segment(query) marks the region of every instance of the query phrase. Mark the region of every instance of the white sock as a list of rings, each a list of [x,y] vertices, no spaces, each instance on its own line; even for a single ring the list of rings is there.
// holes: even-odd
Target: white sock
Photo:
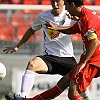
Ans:
[[[35,72],[34,72],[30,70],[26,70],[23,76],[22,77],[21,91],[21,92],[20,96],[25,98],[26,95],[26,98],[29,94],[34,84],[35,76]]]

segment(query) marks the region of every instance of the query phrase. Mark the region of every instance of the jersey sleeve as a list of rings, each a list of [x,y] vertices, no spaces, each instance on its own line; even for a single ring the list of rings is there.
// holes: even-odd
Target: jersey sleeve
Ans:
[[[78,22],[76,22],[72,27],[71,26],[72,30],[78,33],[80,33],[80,28],[79,30]]]
[[[87,24],[84,25],[87,27],[84,33],[84,36],[86,36],[88,40],[97,39],[97,35],[98,37],[97,33],[98,35],[97,28],[99,24],[98,23],[98,16],[97,18],[95,14],[94,17],[93,17],[90,19],[89,19]]]
[[[34,23],[32,25],[32,29],[36,31],[41,29],[42,24],[41,21],[41,14],[39,14],[36,18]]]

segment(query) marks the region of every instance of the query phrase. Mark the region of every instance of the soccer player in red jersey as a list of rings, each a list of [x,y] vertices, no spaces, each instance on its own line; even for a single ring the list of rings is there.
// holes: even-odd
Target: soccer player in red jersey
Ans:
[[[70,100],[84,100],[80,95],[81,92],[85,91],[85,90],[89,85],[91,83],[92,79],[100,76],[100,59],[99,61],[100,55],[100,18],[95,11],[93,11],[84,7],[83,2],[83,0],[65,0],[66,9],[68,10],[71,16],[78,16],[79,18],[79,20],[71,27],[63,28],[65,27],[54,26],[50,21],[47,26],[50,29],[52,29],[60,31],[66,34],[70,33],[72,34],[76,33],[80,33],[82,37],[83,43],[83,51],[84,51],[80,58],[80,60],[78,64],[70,71],[69,75],[65,75],[66,79],[70,77],[71,81],[70,80],[69,95]]]

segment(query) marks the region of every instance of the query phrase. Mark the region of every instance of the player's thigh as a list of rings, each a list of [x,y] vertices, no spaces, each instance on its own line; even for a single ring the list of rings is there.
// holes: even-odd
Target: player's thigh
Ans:
[[[46,73],[48,70],[48,68],[45,62],[39,57],[36,57],[30,61],[29,62],[27,68],[28,70],[32,70],[36,72],[42,73]]]
[[[78,88],[79,92],[80,93],[84,92],[91,82],[93,78],[100,76],[100,68],[94,65],[87,63],[89,64],[85,64],[87,65],[82,69],[81,70],[77,76],[75,78],[74,76],[74,72],[77,68],[77,64],[74,68],[74,69],[71,70],[69,74],[71,79],[72,80],[73,80],[78,84]]]
[[[47,74],[59,74],[63,76],[70,72],[72,68],[76,65],[76,61],[74,57],[63,57],[51,56],[47,56],[45,60],[48,66],[48,70]]]

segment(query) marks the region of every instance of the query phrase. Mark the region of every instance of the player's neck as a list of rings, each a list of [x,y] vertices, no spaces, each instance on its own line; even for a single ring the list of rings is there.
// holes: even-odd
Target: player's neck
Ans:
[[[58,11],[53,9],[51,13],[55,16],[57,16],[61,14],[63,10],[62,8],[62,10],[58,10]]]
[[[77,7],[76,11],[77,9],[76,14],[79,18],[81,16],[82,8],[85,6],[80,6],[82,7]]]

